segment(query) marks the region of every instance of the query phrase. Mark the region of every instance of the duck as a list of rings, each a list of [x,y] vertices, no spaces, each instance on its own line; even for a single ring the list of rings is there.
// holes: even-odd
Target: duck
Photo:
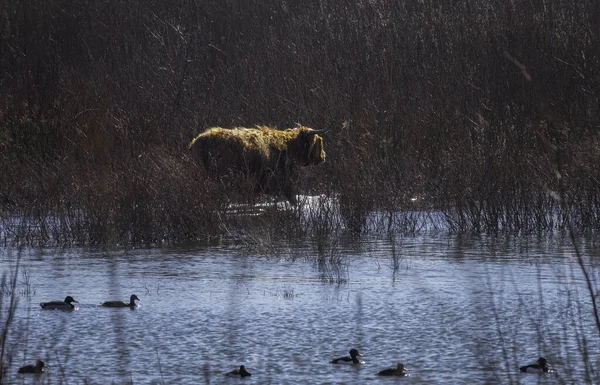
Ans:
[[[231,376],[235,376],[246,377],[251,376],[251,373],[247,371],[244,365],[241,365],[239,368],[227,373],[226,374],[226,375]]]
[[[349,352],[349,356],[340,357],[335,359],[330,362],[332,364],[364,364],[364,362],[359,360],[357,357],[362,357],[362,356],[357,349],[351,349]]]
[[[45,364],[42,360],[37,360],[35,365],[27,365],[22,367],[18,369],[18,373],[25,373],[38,374],[38,375],[44,372]]]
[[[534,364],[526,365],[527,366],[522,366],[519,368],[520,372],[531,373],[536,373],[540,374],[542,373],[546,373],[549,371],[549,367],[547,363],[547,361],[544,357],[540,357]]]
[[[382,370],[381,371],[377,373],[377,375],[384,376],[406,376],[407,374],[406,369],[402,363],[398,362],[396,368],[390,368]]]
[[[106,307],[110,307],[121,308],[128,307],[132,308],[136,307],[136,305],[135,300],[140,301],[140,299],[134,294],[133,293],[130,297],[130,301],[129,303],[122,301],[108,301],[104,302],[101,306]]]
[[[49,310],[73,310],[75,309],[75,305],[71,304],[74,302],[79,303],[71,296],[67,296],[64,301],[59,301],[43,302],[39,304],[41,305],[42,309]]]

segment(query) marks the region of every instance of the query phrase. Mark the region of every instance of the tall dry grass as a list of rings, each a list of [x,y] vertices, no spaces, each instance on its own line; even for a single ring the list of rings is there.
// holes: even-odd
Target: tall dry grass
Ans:
[[[367,213],[441,209],[444,226],[454,231],[497,232],[564,230],[567,216],[577,232],[599,228],[599,156],[600,68],[598,63],[600,7],[596,1],[504,1],[498,0],[398,3],[390,1],[236,2],[182,0],[173,2],[7,1],[0,4],[0,212],[3,240],[12,242],[69,244],[178,242],[224,236],[248,224],[227,214],[226,205],[241,198],[207,180],[191,163],[185,149],[193,136],[207,127],[264,124],[287,127],[298,121],[317,128],[334,123],[336,128],[325,139],[328,162],[303,174],[301,191],[338,197],[344,227],[355,232],[372,231]],[[555,148],[559,148],[570,206],[557,205],[553,197],[560,186],[552,165]],[[290,219],[285,216],[270,225],[273,231]]]

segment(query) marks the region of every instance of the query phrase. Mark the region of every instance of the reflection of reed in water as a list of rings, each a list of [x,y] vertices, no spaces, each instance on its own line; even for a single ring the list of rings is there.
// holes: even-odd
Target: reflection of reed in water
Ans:
[[[119,311],[115,311],[110,313],[110,318],[113,328],[114,334],[106,337],[113,337],[114,350],[117,357],[117,362],[115,366],[117,375],[121,378],[132,377],[130,352],[126,337],[128,333],[126,329],[124,318],[125,313]],[[119,261],[113,258],[108,264],[108,268],[110,287],[115,288],[115,292],[110,294],[118,298],[120,294],[119,290],[120,286],[118,277]]]
[[[320,237],[317,241],[317,253],[316,260],[314,261],[320,274],[322,281],[332,284],[348,284],[349,274],[349,267],[338,246],[338,240],[327,239]]]
[[[7,369],[12,361],[13,357],[11,352],[7,352],[6,350],[8,346],[8,332],[12,325],[17,304],[16,289],[17,274],[19,267],[19,258],[17,261],[15,272],[12,277],[8,277],[6,272],[3,272],[1,280],[2,293],[0,293],[0,323],[1,327],[0,338],[0,384],[3,383],[3,378],[5,377]],[[4,293],[7,289],[10,294],[6,297]],[[9,299],[7,304],[5,301],[7,297]]]
[[[575,383],[596,384],[600,383],[600,373],[596,369],[599,363],[598,358],[599,335],[590,333],[590,327],[596,327],[596,333],[600,333],[600,327],[590,320],[590,315],[595,318],[595,309],[590,304],[591,300],[590,292],[599,294],[595,287],[589,292],[581,291],[582,282],[586,282],[576,269],[568,267],[553,267],[540,259],[524,267],[535,272],[537,281],[537,289],[532,291],[521,291],[518,286],[523,283],[512,277],[508,277],[506,285],[517,291],[517,308],[513,307],[514,298],[505,298],[504,287],[492,286],[491,272],[486,272],[488,288],[492,294],[492,300],[489,306],[493,327],[498,338],[501,355],[489,363],[511,384],[520,384],[523,378],[519,371],[528,373],[535,372],[522,364],[542,356],[546,357],[552,369],[547,368],[545,359],[540,358],[536,363],[547,369],[536,372],[560,383]],[[560,309],[560,323],[555,322],[556,318],[548,316],[557,310],[552,297],[556,295],[567,299]],[[551,286],[556,293],[548,291],[548,269],[554,270],[554,278],[559,284]],[[579,266],[584,270],[593,269],[586,263]],[[580,249],[575,246],[575,254],[582,259]],[[532,331],[536,337],[531,338]],[[505,320],[510,317],[511,323]],[[523,260],[528,255],[522,255]]]
[[[496,279],[490,280],[497,286],[492,288],[495,301],[491,303],[475,303],[483,297],[478,295],[474,295],[471,310],[475,309],[475,313],[466,311],[461,300],[456,302],[450,297],[443,297],[453,304],[446,314],[435,312],[428,314],[437,314],[441,317],[452,316],[451,321],[436,329],[429,329],[439,340],[449,343],[454,343],[450,337],[457,330],[451,325],[454,321],[467,323],[473,326],[473,334],[468,330],[458,337],[470,341],[465,345],[467,350],[472,349],[480,349],[476,357],[491,357],[500,361],[487,363],[484,370],[498,371],[499,378],[505,379],[510,377],[510,383],[518,383],[524,381],[517,370],[519,365],[529,361],[532,356],[536,358],[539,354],[544,354],[552,366],[559,365],[560,370],[558,374],[563,383],[597,383],[597,376],[594,371],[594,339],[590,338],[589,319],[590,303],[586,300],[585,292],[581,292],[581,285],[572,286],[572,282],[582,281],[578,270],[564,274],[558,274],[556,279],[564,280],[564,293],[562,288],[557,288],[564,296],[569,297],[569,304],[559,311],[564,313],[564,325],[553,322],[548,322],[548,314],[551,304],[545,288],[548,276],[547,271],[542,269],[543,259],[531,264],[524,264],[520,269],[539,269],[539,290],[532,286],[530,292],[521,292],[521,300],[515,305],[513,300],[507,297],[507,291],[502,290],[502,285],[509,287],[520,284],[518,279],[512,282],[501,280],[499,285]],[[357,302],[348,315],[349,325],[348,329],[352,330],[351,337],[357,336],[367,343],[356,343],[353,339],[352,344],[363,348],[373,344],[373,337],[376,333],[371,325],[366,325],[370,318],[367,310],[371,305],[367,302],[368,296],[366,291],[362,293],[352,294],[348,301],[352,298],[356,301],[360,301],[360,294],[364,295],[367,315],[363,316],[359,310],[361,304]],[[232,287],[231,310],[229,317],[240,317],[240,307],[244,307],[249,302],[254,311],[252,301],[247,301],[246,295],[255,294],[256,287],[253,280],[242,281],[238,287]],[[241,322],[235,322],[237,329],[231,328],[228,332],[239,337],[235,342],[244,349],[244,336],[251,327],[240,319]],[[502,366],[503,355],[499,354],[498,343],[499,339],[493,338],[496,324],[500,325],[504,338],[500,340],[506,343],[506,366]],[[253,269],[257,272],[262,268],[260,263],[253,260],[236,265],[239,269],[239,273],[246,272]],[[422,297],[426,307],[434,307],[441,301],[436,301],[436,290],[444,287],[436,287],[428,292],[427,296]],[[335,253],[342,255],[343,246],[338,248],[337,244],[326,243],[323,247],[327,253]],[[480,289],[478,280],[474,280],[474,285],[465,287],[466,296]],[[51,373],[58,377],[60,372],[56,367],[57,358],[50,357]],[[518,307],[517,312],[523,316],[507,318],[504,314],[515,311],[508,308],[507,302],[513,307]],[[523,329],[535,329],[538,334],[538,340],[534,336],[527,340],[522,339],[524,335],[532,337],[532,333],[523,333]],[[213,357],[215,368],[225,369],[229,367],[219,362],[219,358]],[[586,357],[571,348],[571,343],[577,343],[580,352],[588,352]],[[215,344],[204,344],[204,353],[214,348]],[[259,349],[267,350],[270,342],[259,344]],[[413,316],[415,309],[405,308],[407,316]],[[367,363],[378,365],[384,361],[370,359]],[[139,371],[134,361],[131,366],[133,374]],[[60,357],[64,362],[66,350],[60,350]],[[111,340],[113,332],[105,334],[110,337],[108,347],[112,348]],[[460,262],[456,252],[450,252],[451,256]],[[270,370],[262,372],[276,378],[278,374],[271,374]],[[173,359],[162,351],[163,359]],[[202,333],[198,333],[198,342],[205,337]],[[346,346],[347,342],[341,344],[337,341],[335,347]],[[498,321],[494,323],[493,312],[496,311]],[[81,360],[81,356],[73,357],[70,361]],[[30,363],[35,357],[30,357],[23,362]],[[565,335],[578,337],[561,338],[561,332]],[[130,359],[134,354],[135,350],[130,347]],[[431,350],[427,349],[421,354],[432,354]],[[586,261],[586,268],[595,269]],[[96,309],[101,313],[109,316],[106,311]],[[476,247],[471,249],[479,253],[480,247]],[[235,364],[244,363],[244,359],[236,362],[232,359]],[[170,376],[173,370],[170,366],[167,371]],[[122,266],[118,266],[115,271],[122,271]],[[495,274],[499,271],[495,269],[489,274]],[[215,377],[221,377],[221,373],[216,372]],[[524,246],[521,250],[528,250],[529,246]],[[161,371],[161,367],[150,370]],[[405,360],[400,354],[397,359]],[[575,368],[566,370],[562,367],[567,367]],[[456,247],[464,248],[462,243]],[[251,365],[249,370],[255,373]],[[337,288],[337,292],[344,291]],[[453,362],[451,356],[448,361]],[[397,355],[392,354],[395,360]],[[224,335],[226,341],[227,331]],[[589,247],[594,247],[592,242]],[[497,249],[492,247],[492,252]],[[576,381],[570,382],[569,378]],[[386,256],[388,263],[390,259]],[[127,319],[122,320],[129,323]],[[116,281],[110,283],[114,285]]]
[[[392,278],[392,282],[396,282],[397,275],[399,271],[401,266],[401,262],[402,262],[404,258],[401,253],[397,249],[397,244],[398,242],[401,250],[402,246],[402,240],[398,241],[395,232],[390,232],[391,254],[391,260]]]
[[[19,296],[30,298],[31,294],[36,292],[32,289],[27,270],[21,267],[21,255],[20,250],[16,260],[14,269],[10,274],[3,270],[0,282],[1,289],[0,296],[0,384],[10,383],[10,376],[16,373],[24,374],[31,373],[38,375],[43,374],[47,378],[46,363],[40,359],[38,351],[33,352],[37,355],[35,365],[26,365],[12,371],[13,363],[22,355],[21,366],[31,359],[28,357],[29,327],[32,305],[27,306],[27,315],[23,326],[23,318],[15,322],[15,316],[19,303]],[[36,342],[36,346],[46,346],[46,340],[52,341],[56,349],[54,353],[56,359],[53,364],[55,375],[66,383],[64,369],[68,361],[70,350],[68,345],[62,345],[64,336],[62,332],[65,328],[64,319],[62,323],[52,332],[43,336],[41,340]],[[17,279],[21,271],[22,283]],[[18,289],[20,283],[24,289]]]

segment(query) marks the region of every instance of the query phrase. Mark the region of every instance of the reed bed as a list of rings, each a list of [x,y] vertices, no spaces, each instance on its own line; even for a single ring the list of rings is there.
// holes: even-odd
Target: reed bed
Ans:
[[[577,231],[598,230],[600,223],[600,139],[598,135],[600,108],[599,43],[600,5],[593,0],[540,2],[488,0],[445,3],[421,2],[400,5],[391,1],[340,2],[325,0],[308,4],[274,1],[236,3],[183,0],[168,3],[25,1],[7,0],[0,5],[0,205],[0,232],[3,242],[17,244],[151,244],[209,240],[248,230],[249,221],[231,217],[228,205],[249,200],[243,192],[226,190],[216,181],[209,181],[191,161],[186,147],[192,138],[207,127],[269,125],[288,128],[299,122],[317,128],[335,126],[325,139],[327,163],[302,173],[300,182],[302,194],[335,197],[341,218],[324,213],[307,220],[279,209],[264,222],[268,232],[295,218],[295,235],[343,231],[417,231],[425,226],[440,226],[455,232],[524,232],[566,230],[567,222]],[[389,213],[387,222],[371,221],[371,212]],[[569,204],[558,204],[554,196],[563,187]],[[413,221],[415,208],[424,211],[425,225]],[[561,163],[560,178],[556,172],[556,161]]]

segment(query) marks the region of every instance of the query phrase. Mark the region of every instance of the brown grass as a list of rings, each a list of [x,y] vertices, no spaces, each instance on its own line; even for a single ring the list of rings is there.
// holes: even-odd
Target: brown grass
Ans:
[[[442,211],[444,226],[454,231],[489,232],[553,231],[566,229],[566,217],[577,232],[600,228],[600,158],[598,129],[600,118],[600,37],[595,33],[600,23],[600,6],[595,1],[511,2],[492,0],[397,5],[390,1],[346,3],[328,0],[313,4],[268,1],[238,4],[184,1],[150,4],[138,2],[21,2],[10,0],[0,5],[0,184],[0,216],[4,240],[34,243],[89,243],[174,242],[211,239],[228,234],[241,221],[226,214],[227,203],[249,199],[243,192],[226,190],[220,183],[204,179],[185,153],[191,139],[209,126],[289,126],[300,120],[314,127],[339,126],[323,138],[329,162],[300,174],[300,192],[338,197],[345,227],[361,232],[374,230],[367,214],[373,211],[391,213],[421,209]],[[569,207],[555,203],[560,182],[565,186]],[[562,172],[559,181],[553,163],[556,149],[561,156]]]

